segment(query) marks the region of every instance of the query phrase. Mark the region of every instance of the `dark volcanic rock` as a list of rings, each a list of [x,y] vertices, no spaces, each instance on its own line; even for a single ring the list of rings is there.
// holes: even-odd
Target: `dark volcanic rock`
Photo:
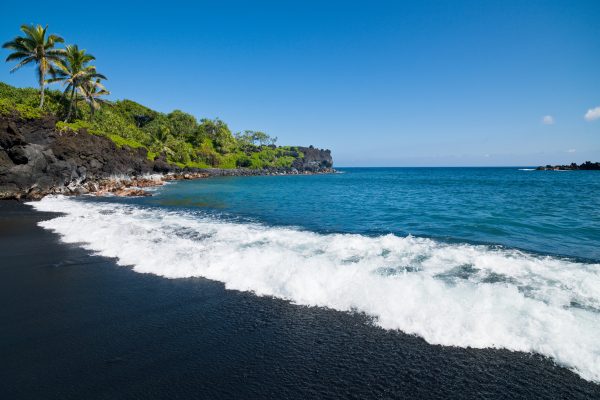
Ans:
[[[22,135],[19,134],[18,129],[13,121],[11,121],[4,119],[0,119],[0,147],[4,149],[8,149],[12,147],[25,144],[25,140]]]
[[[38,198],[50,193],[81,193],[87,191],[82,185],[86,180],[107,178],[113,176],[133,176],[153,172],[153,163],[146,158],[146,151],[118,147],[108,139],[83,132],[58,133],[54,128],[56,121],[52,118],[25,120],[4,118],[0,120],[0,198]]]
[[[153,168],[154,172],[161,173],[167,173],[171,170],[171,166],[167,163],[166,157],[163,153],[163,155],[156,157],[154,161],[154,165]]]
[[[137,149],[132,149],[126,146],[119,148],[111,141],[103,137],[82,133],[70,133],[57,136],[49,147],[58,160],[62,160],[78,167],[84,167],[88,174],[95,177],[105,177],[117,175],[134,176],[153,172],[153,163],[147,159],[145,148],[142,153]]]
[[[316,172],[329,169],[333,167],[333,161],[330,150],[317,149],[312,146],[307,147],[300,147],[296,148],[305,156],[302,158],[298,158],[293,162],[292,167],[302,171],[311,171]]]

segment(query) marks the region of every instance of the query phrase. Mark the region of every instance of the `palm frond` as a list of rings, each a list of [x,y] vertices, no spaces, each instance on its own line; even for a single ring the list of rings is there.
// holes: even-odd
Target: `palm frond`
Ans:
[[[60,36],[58,35],[52,34],[48,36],[48,43],[53,45],[48,47],[53,47],[54,44],[59,43],[64,43],[64,39]]]
[[[53,48],[46,51],[46,53],[47,56],[53,56],[64,57],[64,56],[66,53],[64,49],[59,49]]]
[[[19,60],[31,56],[31,53],[22,51],[18,51],[11,54],[6,58],[6,62],[12,61],[15,60]]]
[[[26,58],[21,61],[10,70],[11,74],[12,73],[17,70],[23,66],[32,62],[35,62],[35,58],[33,57],[30,57]]]
[[[15,50],[20,51],[30,51],[31,49],[24,44],[22,40],[18,40],[22,38],[15,38],[14,40],[7,42],[5,42],[2,46],[3,48]]]

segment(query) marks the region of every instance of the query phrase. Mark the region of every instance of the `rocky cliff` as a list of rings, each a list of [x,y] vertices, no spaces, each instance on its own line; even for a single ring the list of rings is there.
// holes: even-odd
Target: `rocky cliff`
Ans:
[[[230,170],[209,169],[205,170],[193,169],[182,169],[167,163],[164,157],[148,161],[146,148],[119,147],[107,138],[89,134],[85,131],[62,133],[55,129],[56,119],[50,118],[28,120],[0,117],[0,199],[15,198],[39,198],[47,194],[78,194],[92,192],[102,192],[122,189],[121,185],[115,185],[115,180],[127,182],[129,186],[143,183],[142,176],[153,174],[169,174],[169,179],[202,177],[216,175],[251,175],[331,172],[332,160],[330,150],[321,150],[310,147],[297,149],[304,155],[295,159],[292,168],[281,168],[265,170],[234,169]]]
[[[303,157],[296,159],[292,165],[294,169],[305,171],[312,171],[316,172],[329,169],[333,167],[333,161],[330,150],[317,149],[312,146],[307,147],[298,147],[298,151],[302,153]]]

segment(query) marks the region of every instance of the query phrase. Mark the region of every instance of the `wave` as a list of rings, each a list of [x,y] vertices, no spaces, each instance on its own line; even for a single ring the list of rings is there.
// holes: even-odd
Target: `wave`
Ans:
[[[100,255],[115,258],[119,265],[131,266],[135,272],[156,274],[168,278],[202,277],[223,282],[226,288],[285,299],[299,305],[327,307],[342,311],[356,311],[368,314],[378,326],[420,336],[432,344],[478,348],[497,348],[536,353],[549,357],[588,380],[600,382],[600,264],[589,264],[561,258],[535,255],[516,250],[464,244],[448,244],[429,239],[389,235],[370,237],[354,234],[321,234],[292,228],[272,227],[259,224],[225,221],[209,215],[180,211],[172,211],[121,204],[88,202],[66,197],[47,197],[30,205],[40,211],[60,212],[65,214],[39,223],[43,227],[58,233],[65,243],[75,243]]]
[[[522,171],[534,171],[537,169],[533,168],[520,168],[517,170]]]

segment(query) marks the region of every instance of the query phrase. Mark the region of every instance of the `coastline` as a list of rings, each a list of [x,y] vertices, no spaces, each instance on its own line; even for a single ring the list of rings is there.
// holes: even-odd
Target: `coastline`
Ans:
[[[112,194],[124,196],[141,196],[150,195],[142,188],[162,185],[165,181],[199,179],[215,176],[289,175],[334,173],[331,151],[309,147],[296,147],[289,157],[290,165],[259,168],[238,167],[234,168],[198,168],[171,163],[166,154],[151,155],[146,148],[140,147],[119,146],[109,138],[88,133],[84,128],[77,131],[61,131],[56,128],[57,120],[52,116],[30,119],[0,116],[0,199],[39,199],[50,194],[76,195],[81,194]],[[278,148],[274,146],[266,148],[273,150]]]
[[[130,268],[117,266],[113,260],[93,255],[79,247],[62,243],[56,235],[37,226],[37,222],[55,215],[31,210],[30,206],[14,201],[0,202],[0,245],[4,260],[0,282],[3,304],[13,305],[0,311],[6,328],[0,334],[3,356],[0,378],[6,383],[0,391],[5,398],[139,398],[190,397],[225,398],[236,395],[257,398],[293,398],[346,396],[413,397],[444,398],[452,397],[475,398],[486,397],[592,398],[600,395],[600,387],[540,356],[494,349],[479,350],[429,345],[422,339],[395,331],[386,331],[370,324],[368,317],[321,308],[297,306],[285,301],[226,289],[219,283],[201,278],[169,279],[133,272]]]
[[[540,171],[596,171],[600,170],[600,162],[593,162],[587,161],[581,164],[573,163],[566,165],[551,165],[549,164],[544,166],[540,166],[534,169]]]
[[[162,174],[151,174],[139,176],[119,176],[90,180],[81,183],[67,192],[59,193],[66,195],[79,195],[86,194],[99,196],[110,195],[122,197],[151,196],[151,192],[144,189],[161,186],[168,182],[184,180],[191,180],[206,179],[216,177],[272,176],[303,175],[315,175],[336,173],[335,169],[332,168],[325,171],[312,172],[314,171],[280,170],[276,171],[266,170],[236,169],[211,169],[192,171],[173,172]],[[49,194],[57,194],[50,192],[40,192],[32,196],[25,196],[25,200],[38,200]],[[22,198],[17,196],[11,197],[0,198],[0,200],[19,200]]]

